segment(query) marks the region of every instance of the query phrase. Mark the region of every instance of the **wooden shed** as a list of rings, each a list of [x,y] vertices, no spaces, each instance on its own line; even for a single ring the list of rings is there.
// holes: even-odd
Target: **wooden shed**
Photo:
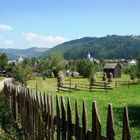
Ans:
[[[121,65],[118,63],[106,63],[104,67],[104,72],[106,72],[107,76],[108,78],[109,76],[110,71],[113,75],[113,78],[117,78],[121,77]]]

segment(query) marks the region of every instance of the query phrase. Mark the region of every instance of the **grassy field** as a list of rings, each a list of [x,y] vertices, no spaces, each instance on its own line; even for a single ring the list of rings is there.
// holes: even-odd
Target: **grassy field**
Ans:
[[[29,87],[35,89],[37,86],[37,90],[53,94],[57,94],[61,96],[68,97],[70,97],[72,108],[74,114],[74,102],[76,97],[78,100],[80,112],[82,112],[82,103],[85,99],[88,112],[88,122],[90,129],[91,127],[91,110],[92,102],[95,101],[97,102],[98,109],[101,122],[102,126],[102,131],[103,135],[105,135],[107,114],[107,107],[110,102],[113,106],[114,119],[115,123],[116,139],[121,139],[122,126],[122,122],[123,116],[122,117],[123,112],[123,108],[124,106],[128,106],[129,116],[131,129],[132,137],[134,140],[140,139],[140,100],[139,102],[140,96],[140,85],[132,85],[128,88],[127,86],[115,88],[112,90],[107,92],[103,91],[90,92],[88,91],[77,91],[72,93],[60,92],[58,94],[56,86],[57,85],[57,81],[54,77],[54,79],[48,78],[46,80],[42,80],[42,78],[36,78],[38,79],[28,81],[28,85]],[[77,83],[81,83],[88,84],[88,80],[83,78],[77,78],[71,80],[73,84]],[[123,74],[122,78],[114,79],[112,85],[110,86],[114,87],[116,79],[117,80],[129,80],[129,76]],[[101,79],[100,75],[97,75],[97,81],[101,81]],[[65,83],[69,83],[69,78],[65,78]]]

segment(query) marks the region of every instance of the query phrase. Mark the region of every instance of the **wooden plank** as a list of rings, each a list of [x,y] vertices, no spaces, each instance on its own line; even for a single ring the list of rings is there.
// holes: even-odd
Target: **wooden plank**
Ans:
[[[104,84],[102,85],[98,85],[94,84],[95,85],[91,85],[91,87],[105,87],[109,88],[111,87]]]
[[[27,89],[27,98],[26,99],[28,103],[27,110],[27,120],[26,125],[27,123],[26,127],[27,125],[27,131],[28,139],[31,135],[31,119],[30,121],[31,117],[31,106],[30,93],[29,89]]]
[[[57,140],[60,140],[60,111],[59,98],[60,97],[56,96],[56,128],[57,136]]]
[[[51,140],[54,140],[54,130],[55,132],[54,128],[55,130],[54,125],[54,97],[55,96],[51,95]]]
[[[68,136],[68,140],[72,140],[73,131],[72,122],[72,116],[71,105],[69,97],[67,100],[68,100],[67,103],[67,120],[68,124],[67,122],[68,126],[67,124]]]
[[[87,140],[87,134],[88,128],[87,123],[88,125],[87,120],[87,113],[86,104],[84,100],[83,102],[83,108],[82,119],[82,123],[83,133],[82,131],[83,135],[82,133],[83,140]]]
[[[50,95],[48,93],[47,98],[47,120],[48,118],[47,122],[48,128],[47,127],[48,140],[50,140],[51,136],[50,138],[51,130],[50,132],[51,126],[50,122],[51,124],[50,112],[51,114],[50,105]]]
[[[107,134],[107,139],[110,140],[115,140],[115,133],[114,126],[113,113],[112,106],[113,105],[109,104],[108,109],[107,123],[107,132],[106,136]]]
[[[45,136],[44,136],[46,140],[47,138],[47,110],[46,99],[46,95],[45,91],[43,95],[44,109],[44,113],[43,117],[44,123],[44,130]]]
[[[106,87],[108,88],[104,87],[93,87],[90,89],[102,89],[107,90],[105,89],[111,90],[113,88],[110,88]]]
[[[35,97],[35,137],[37,140],[38,136],[38,131],[39,127],[38,120],[38,102],[36,98],[36,95]]]
[[[61,97],[61,105],[62,115],[61,113],[62,117],[62,140],[66,140],[66,113],[65,104],[64,97]]]
[[[39,95],[39,99],[40,103],[39,106],[40,106],[39,110],[40,124],[40,131],[39,129],[40,133],[40,139],[44,139],[45,135],[44,137],[44,128],[43,115],[44,108],[43,103],[42,94],[40,91]]]
[[[35,138],[35,131],[36,133],[35,128],[35,123],[36,125],[35,118],[35,100],[33,94],[34,94],[32,90],[31,93],[32,91],[32,107],[33,105],[32,110],[32,118],[33,116],[32,123],[32,128],[33,134],[32,139],[34,140]]]
[[[69,89],[61,88],[59,88],[59,91],[69,92]]]
[[[76,98],[75,103],[75,124],[76,122],[75,127],[75,134],[76,140],[81,140],[80,129],[80,119],[79,115],[78,102]]]
[[[129,123],[128,110],[126,106],[124,109],[124,114],[123,123],[123,127],[122,140],[131,140],[131,136]]]
[[[96,103],[94,100],[92,107],[92,127],[93,139],[96,140],[101,140],[101,125],[98,113]]]

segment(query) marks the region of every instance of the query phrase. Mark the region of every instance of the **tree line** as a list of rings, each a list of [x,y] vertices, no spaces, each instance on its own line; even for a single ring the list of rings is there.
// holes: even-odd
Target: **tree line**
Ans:
[[[35,78],[36,76],[47,77],[57,77],[60,71],[62,71],[66,73],[68,71],[70,71],[72,76],[74,76],[74,72],[77,72],[82,76],[86,78],[89,78],[93,76],[96,72],[103,71],[104,63],[103,59],[100,63],[99,63],[92,61],[88,59],[74,60],[68,60],[64,59],[62,53],[58,53],[53,53],[49,55],[50,56],[45,59],[39,59],[35,57],[29,58],[25,58],[22,63],[16,64],[8,64],[8,61],[7,56],[5,53],[1,53],[0,56],[0,71],[1,73],[5,72],[7,76],[14,77],[16,81],[18,81],[23,84],[26,85],[28,80]],[[129,74],[132,80],[136,78],[140,79],[140,57],[138,57],[137,60],[137,64],[135,65],[123,68],[124,73]]]
[[[16,64],[8,64],[8,60],[6,55],[5,53],[1,53],[0,56],[1,61],[0,62],[0,70],[1,72],[5,71],[8,76],[14,77],[16,81],[18,81],[23,84],[26,85],[28,80],[37,77],[35,76],[49,77],[47,76],[53,77],[57,77],[59,72],[61,71],[65,72],[69,70],[70,71],[72,76],[74,76],[73,72],[77,72],[82,76],[88,78],[92,75],[96,73],[94,72],[101,71],[104,65],[93,62],[87,59],[77,60],[66,60],[61,53],[52,53],[48,58],[44,59],[39,59],[35,57],[29,58],[25,58],[22,63]]]

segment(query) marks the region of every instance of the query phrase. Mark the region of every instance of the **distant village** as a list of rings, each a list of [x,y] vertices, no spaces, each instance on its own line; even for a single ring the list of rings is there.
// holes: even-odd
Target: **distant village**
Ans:
[[[104,59],[105,64],[108,63],[118,63],[122,66],[129,66],[136,65],[136,59],[130,59],[132,60],[124,59]],[[21,57],[17,58],[19,59],[11,60],[10,61],[9,59],[8,64],[17,65],[21,63],[22,63],[25,58]],[[91,56],[90,52],[89,51],[87,55],[87,59],[89,59],[91,61],[98,63],[100,63],[100,60],[97,59]]]
[[[20,58],[14,60],[10,60],[9,59],[8,64],[14,65],[17,65],[23,62],[24,58],[23,57],[18,57]]]
[[[104,59],[104,62],[107,63],[118,63],[122,66],[129,66],[136,65],[136,59],[129,60],[127,59]],[[92,57],[90,53],[91,52],[88,52],[87,59],[89,59],[91,61],[99,63],[101,62],[97,59]]]

